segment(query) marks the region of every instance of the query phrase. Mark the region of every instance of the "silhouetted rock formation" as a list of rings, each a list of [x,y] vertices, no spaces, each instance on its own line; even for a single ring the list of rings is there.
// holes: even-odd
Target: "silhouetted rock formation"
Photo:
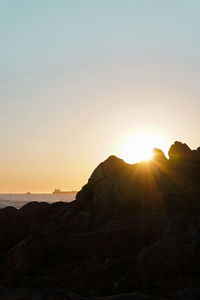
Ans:
[[[167,159],[164,154],[162,150],[155,148],[153,150],[153,159],[162,163],[166,163],[167,161]]]
[[[180,142],[176,141],[170,148],[168,154],[170,159],[172,160],[184,162],[186,163],[188,161],[192,163],[193,162],[200,162],[200,147],[199,147],[195,150],[191,150],[188,146],[187,144],[184,144]]]
[[[200,166],[196,160],[200,155],[200,151],[193,151],[185,144],[176,141],[171,147],[169,151],[169,162],[162,151],[158,149],[154,149],[154,159],[148,163],[142,163],[130,165],[115,157],[110,157],[96,168],[87,183],[77,195],[77,201],[101,216],[116,216],[149,212],[160,212],[167,209],[168,212],[188,212],[192,210],[198,209],[199,213],[199,204],[192,194],[199,195],[200,173]],[[109,172],[103,172],[109,165]]]
[[[192,152],[192,151],[188,146],[187,144],[184,144],[180,142],[176,141],[170,148],[168,154],[170,159],[183,158],[184,158],[191,154]]]
[[[200,148],[192,150],[185,144],[176,141],[169,150],[169,160],[160,149],[154,149],[154,159],[147,163],[143,162],[131,165],[112,155],[97,167],[92,174],[87,183],[77,195],[76,200],[70,203],[57,202],[52,204],[32,202],[18,210],[12,207],[7,207],[0,210],[0,299],[88,299],[149,299],[200,299],[200,163]]]

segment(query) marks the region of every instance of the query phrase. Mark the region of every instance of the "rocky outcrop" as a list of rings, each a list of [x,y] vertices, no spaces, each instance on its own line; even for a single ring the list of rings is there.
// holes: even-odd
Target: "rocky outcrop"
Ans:
[[[153,160],[161,163],[167,163],[167,159],[166,156],[165,156],[163,151],[157,148],[154,148],[153,151]]]
[[[76,200],[70,203],[57,202],[52,204],[32,202],[19,209],[8,207],[0,210],[0,299],[110,299],[199,299],[200,275],[200,172],[199,148],[193,151],[186,145],[176,141],[169,150],[169,160],[160,149],[154,149],[154,160],[131,165],[112,155],[97,167],[92,174],[87,183],[77,195]]]
[[[87,297],[82,297],[75,294],[69,291],[64,290],[60,289],[51,289],[53,288],[47,289],[15,289],[11,288],[3,287],[0,286],[0,299],[5,300],[37,300],[35,299],[44,300],[86,300],[89,298]],[[101,300],[105,299],[112,300],[166,300],[163,298],[150,295],[146,295],[139,293],[131,293],[129,294],[122,295],[118,295],[103,297],[93,297],[89,299],[96,300]]]
[[[168,152],[169,158],[171,159],[175,159],[184,158],[190,155],[191,155],[192,151],[188,146],[187,144],[176,141],[170,148]]]
[[[169,157],[169,159],[174,161],[177,162],[187,163],[188,161],[192,163],[192,162],[195,163],[200,162],[200,148],[198,148],[195,150],[191,150],[188,146],[187,144],[176,141],[170,148],[168,153]]]
[[[175,276],[186,275],[186,277],[189,271],[190,274],[195,273],[195,265],[197,260],[198,260],[200,248],[200,236],[198,232],[194,231],[188,231],[183,233],[170,235],[154,243],[147,247],[144,247],[138,256],[137,261],[138,274],[142,275],[143,283],[146,279],[147,282],[151,281],[152,286],[155,284],[160,285],[167,280]],[[187,270],[185,275],[184,272],[184,269]]]
[[[56,289],[38,289],[32,290],[24,288],[25,289],[17,289],[0,286],[0,299],[5,300],[37,300],[35,299],[42,300],[77,300],[86,299],[84,298],[79,296],[69,291],[62,290]]]
[[[128,166],[123,160],[118,158],[114,156],[110,156],[107,160],[101,163],[100,164],[93,172],[89,179],[87,184],[83,187],[81,191],[77,193],[76,200],[86,208],[87,207],[93,202],[93,200],[99,193],[102,189],[102,187],[110,191],[115,183],[125,174],[128,172]],[[103,202],[107,206],[109,206],[111,201],[110,196],[108,200]],[[100,198],[103,199],[103,197]]]
[[[77,202],[83,205],[85,209],[92,210],[97,214],[104,217],[114,217],[131,214],[135,214],[147,212],[160,212],[167,208],[168,211],[175,212],[177,211],[185,213],[186,210],[200,212],[198,203],[195,203],[195,196],[199,195],[200,177],[200,166],[198,162],[194,163],[194,158],[200,157],[199,149],[192,151],[187,145],[176,141],[171,147],[169,151],[169,161],[160,149],[154,149],[154,159],[148,163],[143,163],[132,165],[127,164],[123,161],[117,158],[112,156],[98,166],[92,174],[87,183],[77,195]]]
[[[5,256],[3,262],[1,266],[1,272],[4,278],[13,275],[15,275],[28,274],[36,269],[41,263],[44,259],[44,251],[43,240],[41,236],[35,236],[31,235],[22,241],[13,248],[9,250],[7,254]]]

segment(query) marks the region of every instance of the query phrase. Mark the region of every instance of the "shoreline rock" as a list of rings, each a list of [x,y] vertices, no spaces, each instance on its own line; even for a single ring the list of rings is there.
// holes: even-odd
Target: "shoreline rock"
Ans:
[[[154,160],[148,163],[142,162],[131,166],[113,155],[99,165],[94,171],[86,184],[77,195],[76,200],[70,203],[59,202],[53,204],[33,202],[27,204],[19,209],[7,207],[0,210],[0,299],[96,299],[199,299],[200,277],[200,150],[192,150],[185,144],[176,141],[169,150],[169,160],[160,149],[154,149]]]

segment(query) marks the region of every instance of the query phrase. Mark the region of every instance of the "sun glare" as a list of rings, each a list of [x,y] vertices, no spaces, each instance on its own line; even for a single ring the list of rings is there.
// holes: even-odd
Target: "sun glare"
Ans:
[[[121,142],[120,140],[120,144],[118,147],[118,156],[125,160],[128,163],[136,163],[142,161],[148,161],[152,159],[153,157],[153,148],[159,148],[165,152],[166,154],[167,148],[167,144],[163,136],[160,135],[156,133],[151,132],[147,130],[147,131],[138,132],[127,136]]]

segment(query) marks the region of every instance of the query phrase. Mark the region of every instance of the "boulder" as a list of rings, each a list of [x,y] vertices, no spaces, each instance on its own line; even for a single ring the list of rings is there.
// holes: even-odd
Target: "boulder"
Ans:
[[[76,198],[77,202],[81,205],[82,205],[86,208],[87,206],[91,204],[92,200],[94,197],[97,186],[100,184],[104,185],[104,183],[109,177],[109,181],[111,177],[113,181],[114,181],[123,176],[124,173],[129,169],[129,165],[125,163],[122,159],[120,159],[115,156],[110,156],[95,169],[89,179],[87,184],[83,187],[81,191],[77,193]]]
[[[192,150],[189,148],[187,144],[176,141],[175,141],[173,145],[170,148],[168,152],[169,158],[172,159],[178,160],[180,159],[187,158],[191,153],[192,155]]]
[[[200,283],[200,183],[200,149],[192,150],[186,145],[176,141],[170,149],[168,160],[160,149],[154,149],[154,157],[152,161],[130,165],[113,155],[99,165],[92,174],[87,183],[77,195],[76,200],[70,203],[59,202],[51,204],[34,202],[27,204],[19,210],[10,207],[0,210],[0,282],[4,287],[0,287],[0,299],[113,299],[182,299],[198,299]],[[188,291],[183,288],[194,287]],[[164,295],[158,298],[154,295]]]
[[[21,289],[17,289],[1,286],[0,287],[0,299],[3,300],[77,300],[86,299],[83,297],[81,297],[69,291],[57,289],[49,288],[51,289],[29,289],[25,288]]]
[[[27,229],[29,229],[29,232],[36,230],[49,221],[49,216],[48,209],[50,205],[47,203],[43,202],[39,202],[33,201],[35,202],[30,202],[26,204],[22,207],[20,208],[19,212],[21,219],[22,224],[23,222],[24,227],[26,226]]]
[[[82,297],[75,294],[70,291],[59,289],[50,288],[46,289],[17,289],[6,287],[0,286],[0,299],[5,300],[82,300],[86,299],[97,300],[101,300],[105,299],[112,300],[147,300],[165,300],[165,298],[150,295],[146,295],[141,293],[132,293],[123,295],[119,295],[100,297]]]
[[[164,163],[168,162],[167,161],[167,159],[163,151],[157,148],[154,148],[153,151],[153,160],[156,161]]]
[[[1,267],[1,272],[3,276],[3,277],[7,277],[15,275],[26,274],[28,274],[38,268],[39,266],[42,262],[44,258],[44,254],[43,240],[41,236],[31,235],[22,241],[13,248],[9,250],[9,251],[5,256],[2,262]]]
[[[172,300],[199,300],[200,298],[200,289],[196,288],[185,288],[184,290],[176,292],[173,293],[170,298]]]
[[[170,148],[168,153],[170,161],[171,160],[172,160],[177,163],[181,162],[182,163],[198,163],[199,165],[200,161],[200,148],[199,146],[196,150],[192,150],[187,146],[189,145],[176,141]]]
[[[144,248],[138,256],[137,261],[137,267],[138,273],[141,277],[140,279],[142,284],[153,286],[157,284],[161,285],[165,281],[178,276],[181,274],[195,273],[196,262],[195,262],[199,254],[200,246],[200,234],[196,231],[190,231],[179,234],[170,235],[156,242],[149,246]]]

